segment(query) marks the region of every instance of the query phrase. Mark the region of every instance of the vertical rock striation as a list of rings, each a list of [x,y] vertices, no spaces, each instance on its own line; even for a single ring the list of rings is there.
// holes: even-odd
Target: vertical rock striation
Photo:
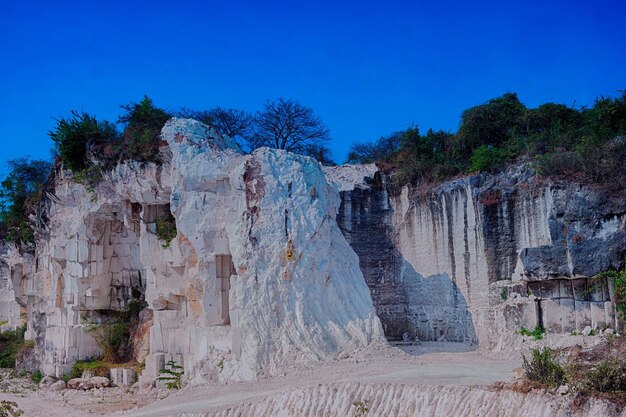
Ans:
[[[391,188],[385,175],[367,173],[377,179],[364,186],[362,181],[351,189],[344,184],[338,222],[342,231],[360,258],[360,264],[388,338],[397,339],[403,335],[420,340],[440,340],[479,344],[486,349],[507,348],[520,327],[546,326],[550,331],[567,333],[587,327],[619,327],[612,302],[612,284],[605,279],[591,279],[596,273],[622,267],[626,250],[626,204],[623,191],[613,193],[569,183],[547,183],[526,169],[519,168],[497,175],[475,175],[447,182],[427,191],[409,185],[397,190]]]

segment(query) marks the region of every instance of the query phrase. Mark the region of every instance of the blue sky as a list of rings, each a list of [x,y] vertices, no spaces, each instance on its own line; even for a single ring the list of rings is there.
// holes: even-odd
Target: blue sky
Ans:
[[[55,123],[52,117],[64,116],[72,109],[84,110],[114,121],[120,113],[119,104],[140,100],[147,93],[161,107],[173,109],[183,106],[200,109],[221,106],[256,111],[266,99],[280,97],[295,99],[313,108],[332,130],[334,159],[342,163],[353,141],[372,140],[411,124],[455,131],[462,110],[508,91],[514,91],[530,107],[548,101],[580,105],[591,104],[597,95],[614,95],[626,86],[626,6],[621,1],[584,1],[404,2],[390,1],[328,2],[176,1],[0,1],[0,132],[2,145],[1,162],[24,155],[47,159],[51,145],[46,133]]]

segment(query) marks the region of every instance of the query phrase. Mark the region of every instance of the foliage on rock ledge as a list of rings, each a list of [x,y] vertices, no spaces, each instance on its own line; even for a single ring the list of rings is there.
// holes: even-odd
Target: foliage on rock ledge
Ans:
[[[158,238],[162,243],[162,247],[165,249],[169,248],[172,240],[177,237],[177,231],[175,219],[171,214],[167,214],[156,219],[156,234]]]

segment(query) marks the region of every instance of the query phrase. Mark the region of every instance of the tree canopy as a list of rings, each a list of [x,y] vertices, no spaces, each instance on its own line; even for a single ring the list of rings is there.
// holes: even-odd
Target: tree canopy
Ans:
[[[265,102],[264,108],[255,115],[253,131],[248,141],[250,148],[254,149],[265,146],[303,154],[309,154],[330,141],[329,130],[319,117],[315,115],[312,109],[293,100],[278,99]]]
[[[39,198],[42,185],[46,182],[51,170],[51,164],[44,160],[31,160],[27,158],[21,158],[8,161],[10,172],[0,184],[0,233],[6,240],[18,243],[33,242],[33,231],[29,223],[28,216],[32,211]]]

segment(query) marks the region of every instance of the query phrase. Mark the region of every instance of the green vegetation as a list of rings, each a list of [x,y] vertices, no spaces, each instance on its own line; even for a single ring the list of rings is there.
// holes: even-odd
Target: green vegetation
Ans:
[[[616,310],[621,320],[626,320],[626,259],[624,262],[624,266],[621,271],[612,270],[603,272],[596,275],[592,278],[606,278],[613,279],[614,285],[614,301]]]
[[[29,221],[29,215],[35,212],[40,198],[42,189],[48,178],[51,168],[51,164],[42,160],[31,160],[27,158],[21,158],[8,161],[10,171],[6,178],[0,183],[0,236],[9,241],[17,243],[34,243],[34,233]]]
[[[89,324],[86,328],[86,332],[92,336],[96,341],[101,351],[105,361],[116,361],[118,357],[118,353],[124,344],[128,343],[130,336],[130,324],[116,317],[108,320],[107,322],[98,324]]]
[[[543,336],[546,332],[545,328],[541,327],[542,326],[537,326],[531,331],[522,326],[519,331],[519,335],[520,334],[524,336],[531,336],[535,338],[535,340],[539,340],[543,339]]]
[[[363,400],[365,401],[354,401],[352,404],[353,407],[355,407],[355,412],[354,416],[357,417],[362,417],[366,415],[369,411],[369,405],[367,400]]]
[[[68,118],[61,118],[57,120],[57,126],[48,134],[54,143],[59,156],[65,167],[76,173],[85,169],[90,165],[87,159],[88,149],[103,145],[116,142],[118,139],[118,134],[113,124],[106,121],[98,121],[95,117],[84,112],[80,113],[73,110]]]
[[[581,385],[581,389],[601,393],[617,392],[626,393],[626,360],[615,358],[611,358],[601,362],[588,372]]]
[[[86,332],[92,336],[96,341],[102,353],[102,357],[100,359],[102,363],[119,363],[128,360],[131,352],[131,337],[133,330],[138,324],[139,313],[147,304],[142,301],[133,301],[126,310],[115,313],[100,323],[91,323],[86,325]],[[97,361],[95,359],[88,362],[93,363]]]
[[[596,346],[586,353],[575,352],[566,361],[559,359],[557,353],[549,348],[533,349],[530,360],[523,356],[523,367],[527,379],[543,387],[557,387],[561,385],[567,385],[570,391],[574,393],[578,402],[583,402],[592,396],[608,399],[619,404],[624,404],[624,394],[626,394],[626,360],[622,356],[624,341],[620,339],[619,343],[600,345]]]
[[[118,122],[125,124],[125,128],[123,132],[124,143],[130,159],[142,161],[149,161],[160,162],[159,150],[161,129],[171,116],[168,112],[155,106],[149,96],[145,96],[139,103],[131,103],[121,106],[126,113],[119,117]]]
[[[162,243],[162,247],[165,249],[169,248],[172,240],[177,236],[177,231],[175,219],[171,214],[167,214],[156,219],[156,234],[158,238]]]
[[[160,370],[160,376],[156,379],[159,381],[164,381],[167,388],[170,389],[178,389],[182,388],[182,375],[184,374],[183,367],[171,360],[166,363],[164,368]]]
[[[393,173],[394,182],[401,185],[411,182],[427,183],[447,179],[460,174],[478,171],[497,171],[512,163],[530,163],[541,175],[560,178],[571,178],[617,188],[626,186],[626,167],[623,163],[626,157],[626,92],[622,91],[620,96],[613,98],[598,97],[592,107],[578,109],[555,103],[545,103],[536,108],[528,108],[520,102],[516,94],[508,93],[462,112],[461,121],[457,133],[430,130],[423,136],[415,126],[374,142],[358,143],[352,146],[347,162],[353,163],[367,163],[376,161]]]
[[[561,385],[565,382],[565,373],[564,369],[556,359],[553,351],[545,347],[541,350],[537,349],[533,349],[531,358],[529,361],[523,354],[523,367],[526,377],[531,381],[537,382],[550,387],[557,387]]]
[[[73,365],[67,380],[82,377],[84,371],[95,376],[108,376],[111,367],[115,367],[115,364],[96,358],[78,361]]]
[[[508,296],[508,292],[506,288],[502,288],[500,292],[500,296],[501,300],[505,301],[506,300]]]
[[[31,378],[36,384],[39,384],[43,378],[44,376],[40,370],[38,369],[37,369],[32,373]]]
[[[26,325],[22,326],[15,330],[11,330],[0,333],[0,368],[15,368],[16,364],[16,357],[20,351],[28,345],[24,339],[24,335],[26,330]]]
[[[12,401],[2,400],[0,403],[0,417],[19,417],[23,415],[23,411],[18,408],[18,404]]]

